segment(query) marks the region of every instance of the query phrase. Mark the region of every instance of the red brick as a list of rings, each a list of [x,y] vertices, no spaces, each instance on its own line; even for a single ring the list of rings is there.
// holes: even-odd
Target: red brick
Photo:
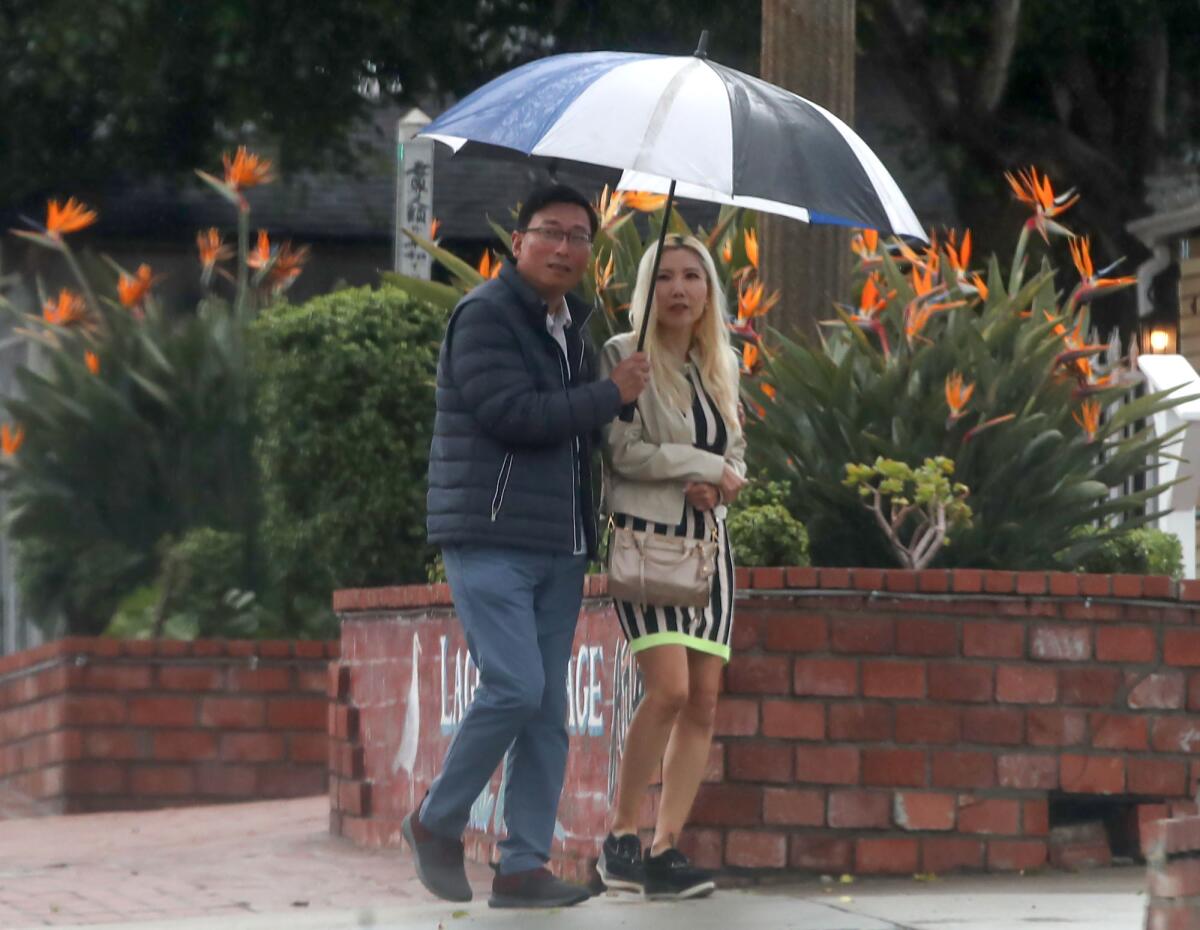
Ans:
[[[762,590],[779,590],[785,587],[783,567],[763,567],[753,569],[751,587]]]
[[[884,586],[887,591],[899,593],[913,593],[917,591],[917,575],[913,570],[894,569],[884,571]]]
[[[857,664],[854,660],[836,659],[797,659],[794,668],[794,691],[798,695],[852,696],[857,694]]]
[[[698,868],[718,870],[724,865],[723,848],[723,831],[711,829],[694,829],[689,827],[684,830],[679,839],[678,847]]]
[[[1024,743],[1024,714],[1020,709],[1003,707],[982,706],[964,708],[962,717],[963,731],[967,742],[995,745],[1018,745]]]
[[[823,740],[825,736],[825,707],[821,704],[796,700],[780,700],[764,699],[762,709],[762,731],[764,736],[775,738],[810,740]]]
[[[775,744],[759,741],[734,742],[727,747],[727,778],[731,781],[739,781],[792,782],[793,746],[781,743]]]
[[[883,590],[885,574],[882,569],[862,568],[855,568],[852,577],[852,585],[856,590],[877,591]]]
[[[225,733],[220,736],[219,756],[223,760],[234,762],[264,762],[281,761],[285,758],[283,734],[275,732],[265,732]]]
[[[1127,785],[1129,793],[1150,796],[1183,796],[1187,790],[1187,774],[1184,762],[1160,759],[1131,758],[1127,760]]]
[[[1188,680],[1187,709],[1193,711],[1200,710],[1200,671],[1193,673],[1189,673]]]
[[[1015,592],[1016,572],[989,570],[984,573],[984,590],[989,593],[1009,594]]]
[[[841,703],[830,706],[828,712],[828,729],[829,739],[836,741],[887,741],[892,739],[893,732],[892,707],[886,704],[869,704]]]
[[[1116,574],[1112,576],[1112,596],[1122,598],[1139,598],[1142,594],[1142,577],[1138,575]]]
[[[344,741],[357,739],[359,734],[359,708],[343,705],[331,705],[327,708],[328,714],[328,734],[333,738]]]
[[[701,784],[690,815],[691,823],[702,826],[753,826],[762,823],[762,803],[763,790],[760,786],[748,785],[716,784]]]
[[[862,755],[862,781],[865,786],[920,787],[927,784],[927,769],[925,751],[910,749],[864,749]]]
[[[993,699],[993,668],[987,665],[959,663],[938,663],[930,662],[927,667],[928,697],[934,701],[988,702]]]
[[[832,623],[831,636],[831,650],[837,653],[864,654],[888,654],[893,651],[895,642],[894,621],[890,618],[853,615],[836,617]]]
[[[886,792],[876,792],[848,789],[834,789],[829,792],[827,822],[830,827],[839,828],[887,828],[890,824],[890,795]]]
[[[1004,839],[994,839],[987,843],[987,868],[992,871],[1029,871],[1039,869],[1045,866],[1047,859],[1047,845],[1045,840],[1026,839],[1022,840]]]
[[[1030,654],[1033,659],[1053,661],[1085,661],[1091,657],[1091,629],[1087,627],[1053,626],[1034,626],[1031,633],[1030,644]]]
[[[1106,574],[1080,574],[1080,589],[1082,594],[1087,597],[1100,597],[1109,596],[1111,591],[1111,576]]]
[[[1149,870],[1147,886],[1147,892],[1154,899],[1189,899],[1200,895],[1200,860],[1192,858],[1170,860]],[[1186,921],[1179,917],[1174,918],[1175,926],[1186,927],[1200,926],[1200,912],[1196,912],[1195,901],[1187,903],[1191,914]],[[1147,926],[1153,928],[1153,923],[1148,922]]]
[[[1012,799],[989,798],[987,799],[963,798],[958,809],[958,831],[962,833],[981,833],[1007,835],[1016,835],[1020,833],[1020,801]]]
[[[331,663],[328,669],[329,681],[327,695],[331,700],[341,701],[349,697],[350,689],[350,667],[339,663]]]
[[[288,691],[292,688],[291,669],[286,667],[267,666],[255,668],[231,668],[229,674],[231,690],[238,692]]]
[[[1144,627],[1103,627],[1096,630],[1096,658],[1101,661],[1123,662],[1131,664],[1155,662],[1156,653],[1155,630]]]
[[[145,690],[151,687],[152,671],[148,665],[96,663],[84,666],[81,670],[79,687],[84,690],[107,691],[115,691],[119,692]]]
[[[1046,836],[1049,831],[1049,805],[1047,800],[1043,799],[1022,801],[1022,832],[1028,836]]]
[[[926,792],[896,792],[893,801],[893,816],[895,824],[902,829],[913,831],[938,831],[954,829],[957,806],[955,794]]]
[[[992,787],[995,783],[995,758],[991,753],[981,752],[939,750],[932,753],[932,785],[936,787],[967,788],[981,788]]]
[[[1130,708],[1139,709],[1182,709],[1185,702],[1185,682],[1184,673],[1178,670],[1169,670],[1151,673],[1130,671],[1125,672],[1125,685],[1129,690],[1127,703]]]
[[[851,574],[849,570],[845,568],[821,568],[819,572],[820,574],[820,586],[825,589],[830,589],[839,590],[851,588]]]
[[[265,722],[265,702],[262,698],[239,697],[212,697],[201,700],[201,725],[223,728],[254,729],[261,728]]]
[[[1173,600],[1177,598],[1176,581],[1169,576],[1161,575],[1142,576],[1143,588],[1143,596],[1147,598],[1168,599]]]
[[[1122,757],[1108,756],[1063,754],[1060,763],[1060,779],[1061,789],[1066,793],[1095,794],[1118,794],[1123,792],[1125,787],[1125,761]]]
[[[153,756],[157,761],[180,762],[210,760],[216,758],[217,744],[215,733],[195,730],[157,731],[152,736],[152,748]]]
[[[1105,667],[1085,667],[1081,668],[1059,668],[1059,703],[1066,705],[1103,706],[1114,704],[1123,682],[1120,669]]]
[[[1087,734],[1087,721],[1084,712],[1076,710],[1067,710],[1044,708],[1033,708],[1026,711],[1026,731],[1028,743],[1035,746],[1071,746],[1084,744]]]
[[[1049,593],[1054,596],[1076,597],[1080,591],[1080,576],[1074,573],[1060,572],[1048,572]]]
[[[767,788],[764,793],[763,800],[764,823],[797,826],[823,826],[825,821],[825,810],[826,800],[824,791],[809,789],[782,788]]]
[[[996,697],[998,701],[1006,703],[1033,704],[1053,704],[1057,697],[1057,675],[1055,669],[1022,665],[1006,665],[997,667],[996,680]]]
[[[812,614],[771,614],[764,619],[763,642],[766,649],[776,651],[803,652],[817,652],[826,650],[829,640],[828,623],[823,616]]]
[[[921,698],[925,696],[926,685],[924,664],[917,662],[879,661],[863,661],[862,666],[862,692],[865,697],[894,698]]]
[[[72,766],[65,771],[65,785],[51,794],[62,795],[64,786],[69,794],[92,796],[111,796],[126,793],[126,775],[124,766],[113,764],[83,764]],[[45,793],[39,791],[34,794],[35,797],[47,797]]]
[[[1063,602],[1060,607],[1061,617],[1065,620],[1085,621],[1089,623],[1100,621],[1115,621],[1132,619],[1127,613],[1131,608],[1117,604],[1097,602],[1087,599],[1067,601]]]
[[[355,816],[367,816],[370,810],[370,787],[366,782],[350,781],[341,781],[337,786],[337,806],[340,811]]]
[[[956,569],[951,571],[952,588],[955,593],[982,593],[984,585],[984,574],[981,570],[967,569]]]
[[[927,656],[957,656],[958,646],[958,624],[953,621],[922,619],[897,619],[896,626],[896,653],[900,655]]]
[[[939,875],[958,870],[979,870],[983,865],[984,845],[981,840],[956,837],[932,837],[920,839],[922,853],[921,866],[922,871]]]
[[[1200,630],[1168,630],[1164,632],[1163,651],[1163,658],[1166,664],[1174,666],[1200,666]]]
[[[166,690],[179,691],[214,691],[222,688],[224,684],[224,673],[222,669],[214,666],[179,666],[163,665],[158,670],[158,686]]]
[[[860,750],[852,747],[838,746],[801,746],[796,749],[795,768],[795,778],[799,782],[854,785],[859,783],[861,771]]]
[[[134,768],[130,774],[130,792],[135,796],[184,796],[194,793],[195,789],[193,769],[189,766],[147,766]]]
[[[115,729],[98,729],[83,731],[83,757],[100,760],[121,760],[141,758],[143,754],[142,749],[142,735],[134,731]]]
[[[293,653],[293,642],[289,640],[259,640],[252,644],[256,649],[258,656],[266,658],[290,658]]]
[[[1154,749],[1159,752],[1184,753],[1200,752],[1200,724],[1191,717],[1176,716],[1172,717],[1160,717],[1152,723],[1151,743]]]
[[[730,693],[756,693],[787,694],[791,683],[791,662],[786,656],[767,656],[735,655],[726,670],[726,690]]]
[[[961,736],[961,711],[957,708],[932,705],[900,705],[895,708],[895,740],[899,743],[936,744],[950,744],[958,742]]]
[[[945,593],[951,590],[951,582],[949,574],[945,569],[925,569],[917,572],[917,590],[924,593]]]
[[[919,849],[916,839],[864,838],[856,840],[855,849],[856,871],[861,874],[912,874],[917,870]]]
[[[1018,594],[1027,595],[1045,595],[1048,590],[1048,582],[1047,573],[1023,571],[1018,573],[1016,587]]]
[[[790,567],[785,572],[785,580],[788,587],[805,589],[810,588],[815,588],[820,586],[818,569],[810,567]]]
[[[731,645],[732,649],[735,654],[758,651],[762,641],[763,617],[745,610],[739,613],[737,621],[734,625],[732,634]]]
[[[68,725],[88,726],[93,725],[112,725],[126,723],[128,708],[125,698],[119,696],[101,695],[71,695],[66,699],[63,709],[63,722]]]
[[[325,698],[269,698],[267,705],[267,725],[272,728],[302,730],[321,730],[324,726],[328,703]]]
[[[1149,748],[1148,718],[1144,716],[1111,714],[1102,712],[1095,712],[1090,715],[1091,744],[1094,748],[1107,749],[1145,750]]]
[[[176,697],[137,697],[129,701],[129,722],[135,725],[157,727],[182,726],[191,726],[196,724],[196,702],[194,698]]]
[[[823,835],[801,835],[790,836],[789,865],[794,868],[806,871],[837,874],[845,874],[853,869],[853,846],[851,840]]]
[[[723,697],[717,705],[714,723],[714,736],[749,736],[757,734],[759,723],[759,702],[754,699]]]

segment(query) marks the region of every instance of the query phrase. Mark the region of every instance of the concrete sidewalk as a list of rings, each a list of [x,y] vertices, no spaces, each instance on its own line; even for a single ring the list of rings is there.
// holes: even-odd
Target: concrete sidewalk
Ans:
[[[528,923],[545,920],[557,930],[661,928],[665,930],[785,930],[1029,930],[1041,926],[1103,930],[1139,930],[1144,918],[1144,869],[1131,867],[1074,875],[1056,873],[949,878],[928,882],[884,878],[826,885],[816,880],[752,890],[725,890],[704,901],[674,904],[646,903],[629,896],[597,898],[575,908],[549,912],[495,912],[485,905],[491,872],[484,865],[469,868],[477,899],[465,906],[433,901],[416,882],[407,855],[396,850],[360,850],[327,833],[328,800],[319,798],[138,813],[119,813],[0,821],[0,929],[64,926],[164,930],[334,930],[365,927],[432,930],[499,928],[526,930]]]

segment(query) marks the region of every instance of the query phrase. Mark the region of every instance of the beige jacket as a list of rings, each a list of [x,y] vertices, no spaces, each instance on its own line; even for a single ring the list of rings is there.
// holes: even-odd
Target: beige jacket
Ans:
[[[631,424],[615,418],[603,428],[604,478],[604,510],[610,514],[619,512],[674,526],[683,518],[685,503],[685,487],[688,482],[720,483],[726,462],[740,475],[745,476],[745,438],[739,423],[725,423],[729,437],[725,457],[698,449],[694,445],[694,420],[690,406],[683,414],[663,401],[652,380],[637,400],[637,408]],[[598,376],[606,379],[621,360],[632,354],[636,346],[636,332],[614,336],[602,348]],[[737,357],[731,353],[729,361],[736,378],[738,371]]]

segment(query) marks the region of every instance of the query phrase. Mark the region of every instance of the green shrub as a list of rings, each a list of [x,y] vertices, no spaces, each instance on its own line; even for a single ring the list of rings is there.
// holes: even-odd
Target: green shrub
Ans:
[[[1166,575],[1179,579],[1182,575],[1182,546],[1178,536],[1155,527],[1142,527],[1123,534],[1112,536],[1108,530],[1102,532],[1091,526],[1077,532],[1080,537],[1099,538],[1103,541],[1078,563],[1079,572]]]
[[[730,511],[727,521],[727,528],[737,565],[746,567],[779,566],[806,566],[810,564],[808,535],[803,524],[788,511],[787,502],[790,488],[784,482],[752,481],[747,485]]]
[[[425,542],[426,471],[433,423],[436,358],[447,315],[394,286],[345,290],[313,299],[302,306],[279,306],[263,314],[255,325],[255,357],[259,380],[257,412],[260,430],[256,451],[264,485],[263,547],[284,592],[283,608],[289,617],[314,610],[329,615],[330,594],[335,588],[424,582],[432,554]]]

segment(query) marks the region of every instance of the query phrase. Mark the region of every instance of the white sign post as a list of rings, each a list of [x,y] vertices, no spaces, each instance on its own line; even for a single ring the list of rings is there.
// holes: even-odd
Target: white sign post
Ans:
[[[1161,436],[1182,426],[1184,431],[1164,451],[1179,458],[1164,459],[1159,465],[1158,483],[1184,479],[1160,494],[1157,509],[1164,512],[1158,520],[1158,527],[1174,534],[1180,539],[1183,551],[1183,576],[1188,579],[1196,578],[1196,507],[1200,489],[1200,398],[1153,415],[1152,422],[1156,433]],[[1147,379],[1149,391],[1154,392],[1176,387],[1176,396],[1200,395],[1200,376],[1183,355],[1138,355],[1138,366]]]
[[[398,141],[397,187],[394,244],[394,269],[411,277],[430,280],[432,257],[401,231],[406,229],[427,239],[432,238],[433,206],[434,141],[426,139],[405,139],[401,137]]]

